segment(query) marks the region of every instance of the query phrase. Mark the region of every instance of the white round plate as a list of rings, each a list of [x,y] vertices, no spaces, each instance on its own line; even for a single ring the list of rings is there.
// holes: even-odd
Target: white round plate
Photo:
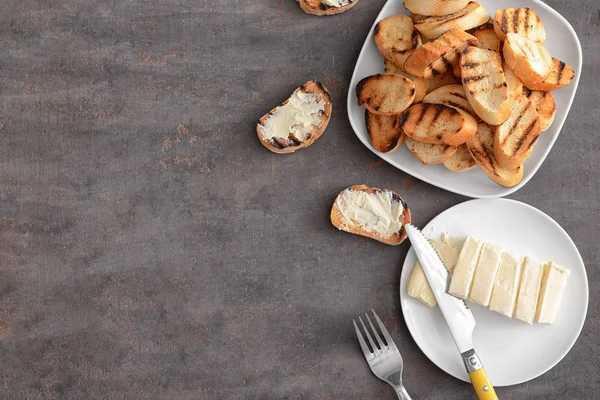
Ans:
[[[552,218],[533,207],[517,201],[502,199],[484,199],[464,202],[443,212],[432,220],[422,231],[427,236],[438,240],[445,231],[462,238],[467,235],[499,245],[512,253],[555,262],[571,271],[555,322],[551,325],[534,324],[530,325],[504,316],[483,307],[468,302],[477,324],[473,334],[474,345],[484,365],[492,383],[496,386],[508,386],[522,383],[538,377],[556,365],[569,351],[579,336],[586,316],[588,304],[588,281],[583,261],[575,245],[569,236]],[[400,283],[400,296],[402,312],[409,330],[416,343],[427,357],[442,370],[459,379],[469,381],[460,356],[438,307],[431,309],[406,294],[406,289],[409,277],[417,259],[412,247],[404,262]]]
[[[575,76],[572,82],[564,88],[552,92],[556,102],[556,117],[550,128],[542,134],[531,155],[524,164],[524,176],[519,184],[511,188],[505,188],[495,183],[476,167],[470,170],[459,173],[450,172],[442,165],[424,165],[412,155],[405,145],[390,153],[380,153],[374,149],[366,132],[365,119],[365,110],[357,104],[356,85],[364,77],[384,72],[384,61],[377,48],[373,39],[373,28],[379,20],[395,14],[410,14],[403,6],[403,0],[389,0],[382,9],[367,37],[357,61],[348,92],[347,105],[349,120],[354,131],[362,143],[381,158],[397,168],[419,179],[446,190],[474,198],[494,198],[507,196],[522,187],[531,179],[542,164],[557,139],[571,107],[579,82],[580,74],[583,66],[581,45],[576,33],[567,20],[549,6],[538,0],[478,0],[493,17],[498,8],[521,7],[528,7],[537,12],[544,23],[548,39],[543,43],[553,56],[569,64],[575,71]]]

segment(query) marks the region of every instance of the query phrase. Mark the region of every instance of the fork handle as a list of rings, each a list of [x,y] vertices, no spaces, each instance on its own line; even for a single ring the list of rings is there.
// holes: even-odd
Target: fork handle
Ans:
[[[402,384],[398,385],[395,385],[393,386],[395,391],[397,395],[400,400],[412,400],[411,398],[408,394],[406,390]]]

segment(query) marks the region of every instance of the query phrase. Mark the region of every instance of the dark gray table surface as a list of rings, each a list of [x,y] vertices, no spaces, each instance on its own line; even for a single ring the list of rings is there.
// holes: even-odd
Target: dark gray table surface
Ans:
[[[385,0],[363,0],[349,13],[329,18],[306,16],[293,0],[171,0],[83,1],[3,0],[0,25],[0,399],[394,399],[391,389],[372,375],[358,347],[350,319],[373,307],[385,319],[405,357],[405,384],[415,399],[473,399],[472,387],[443,373],[423,355],[407,331],[399,306],[398,281],[408,245],[392,247],[333,229],[327,215],[337,192],[358,182],[399,191],[411,207],[416,224],[423,225],[443,210],[467,199],[421,182],[383,163],[357,140],[344,112],[348,85],[362,42]],[[586,263],[591,291],[588,317],[578,342],[559,365],[530,383],[497,390],[502,399],[600,399],[600,345],[598,211],[600,188],[599,159],[600,5],[597,0],[547,1],[571,22],[581,38],[585,56],[581,84],[568,119],[553,150],[533,180],[511,197],[533,205],[556,219],[574,239]],[[260,145],[254,132],[256,119],[288,96],[295,87],[310,79],[320,79],[331,90],[335,109],[328,130],[315,145],[292,155],[274,155]]]

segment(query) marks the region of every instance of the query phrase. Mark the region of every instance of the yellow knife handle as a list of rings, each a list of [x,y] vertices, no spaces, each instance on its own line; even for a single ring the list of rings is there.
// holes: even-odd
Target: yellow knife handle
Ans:
[[[473,349],[461,354],[464,364],[479,400],[499,400],[492,385],[487,375],[479,358],[474,349]]]
[[[498,398],[493,387],[490,382],[485,370],[482,368],[470,373],[469,372],[469,376],[477,395],[479,400],[498,400]]]

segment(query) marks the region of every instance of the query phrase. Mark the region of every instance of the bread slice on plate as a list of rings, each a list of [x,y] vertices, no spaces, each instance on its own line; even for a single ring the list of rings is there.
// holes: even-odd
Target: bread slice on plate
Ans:
[[[501,186],[508,187],[514,187],[522,180],[524,168],[522,164],[514,168],[510,169],[506,169],[500,166],[496,159],[494,154],[495,138],[495,128],[484,123],[479,124],[477,133],[466,144],[469,151],[478,167],[489,177]]]
[[[449,85],[461,84],[461,80],[454,75],[453,72],[449,72],[439,75],[427,80],[428,85],[427,94],[439,88],[444,86]]]
[[[399,69],[403,69],[404,62],[414,50],[422,45],[421,37],[419,33],[415,28],[412,19],[406,15],[393,15],[378,22],[374,29],[374,40],[379,50],[383,57],[394,62]]]
[[[501,125],[496,127],[495,136],[494,151],[495,157],[501,167],[508,169],[513,169],[522,164],[531,153],[535,144],[538,140],[541,130],[541,122],[535,106],[534,102],[524,96],[512,100],[511,105],[511,115],[509,119]]]
[[[465,31],[481,25],[489,21],[490,16],[483,6],[477,2],[470,2],[465,8],[455,13],[443,16],[425,17],[412,18],[415,22],[415,26],[424,37],[428,39],[434,39],[440,36],[447,31],[453,29],[459,29]]]
[[[513,33],[508,33],[506,37],[503,48],[503,52],[505,60],[508,65],[526,86],[532,85],[541,81],[549,75],[553,66],[553,61],[547,49],[540,43]]]
[[[415,14],[419,14],[425,16],[445,16],[459,12],[467,6],[470,0],[404,0],[404,7],[408,10]]]
[[[297,0],[302,10],[309,14],[320,16],[336,15],[344,12],[355,6],[360,0]]]
[[[504,61],[503,68],[504,74],[506,79],[509,97],[514,98],[521,96],[523,93],[523,87],[524,89],[523,83],[516,75],[512,69]]]
[[[394,115],[402,113],[414,100],[416,90],[413,82],[409,79],[403,76],[394,74],[377,74],[362,79],[357,85],[356,91],[359,105],[363,106],[373,113],[380,115]]]
[[[446,85],[435,90],[426,95],[423,99],[423,103],[443,104],[451,107],[460,109],[475,117],[478,116],[477,115],[468,100],[462,85]]]
[[[473,36],[461,30],[453,29],[446,32],[441,36],[433,41],[426,43],[421,47],[415,50],[406,61],[404,65],[404,70],[416,76],[429,79],[452,70],[453,66],[458,63],[461,53],[466,47],[477,45],[477,39]]]
[[[431,144],[419,142],[407,136],[405,142],[407,147],[413,155],[425,165],[431,165],[443,163],[451,157],[456,151],[458,147],[444,144]]]
[[[497,52],[476,47],[469,47],[464,50],[460,60],[461,68],[462,80],[466,95],[470,103],[477,114],[482,120],[491,125],[500,125],[509,118],[511,112],[510,107],[507,84],[503,70],[501,58]]]
[[[391,61],[386,59],[385,62],[385,73],[389,73],[401,75],[406,77],[412,81],[415,86],[415,96],[412,104],[417,103],[422,101],[426,94],[429,86],[427,80],[423,78],[417,77],[401,70]]]
[[[441,104],[420,103],[412,106],[407,110],[403,114],[400,122],[406,135],[413,139],[424,143],[435,144],[444,144],[456,146],[464,143],[474,135],[477,129],[477,124],[475,118],[458,108],[454,108]]]
[[[570,83],[574,77],[575,71],[567,64],[555,58],[552,58],[553,63],[550,74],[541,81],[537,83],[528,85],[529,89],[534,90],[550,91],[562,88]]]
[[[478,39],[478,47],[485,49],[499,52],[501,49],[501,41],[498,37],[494,29],[493,23],[489,22],[472,29],[467,32],[474,36]]]
[[[443,162],[444,166],[449,170],[455,172],[461,172],[467,170],[471,168],[475,165],[475,161],[471,155],[468,149],[466,143],[457,147],[456,152],[449,158]]]
[[[357,185],[346,189],[339,193],[333,204],[330,216],[332,224],[337,228],[344,231],[374,239],[389,245],[398,245],[404,241],[407,235],[403,225],[411,223],[411,213],[405,201],[395,192],[385,189],[372,188],[365,185]]]
[[[290,153],[309,146],[317,140],[325,130],[329,122],[332,111],[331,95],[323,84],[316,81],[310,81],[295,90],[289,98],[259,119],[256,129],[260,142],[268,149],[276,153]]]
[[[526,88],[525,88],[523,93],[525,97],[529,98],[535,105],[537,111],[540,118],[541,128],[541,132],[546,131],[550,127],[554,120],[556,112],[556,105],[554,97],[550,92],[544,91],[532,91]]]
[[[373,146],[377,151],[385,153],[393,151],[403,142],[405,135],[400,124],[400,115],[388,116],[377,115],[366,110],[365,117],[367,132]]]
[[[494,19],[494,28],[497,35],[501,40],[505,40],[507,34],[514,33],[535,41],[543,43],[546,39],[546,33],[544,25],[541,19],[536,12],[528,8],[509,8],[497,10]]]

